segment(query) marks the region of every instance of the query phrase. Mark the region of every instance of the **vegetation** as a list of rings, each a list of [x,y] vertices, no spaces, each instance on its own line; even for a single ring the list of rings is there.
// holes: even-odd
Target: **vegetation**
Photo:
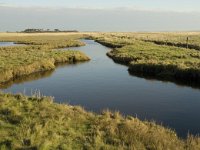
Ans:
[[[48,29],[44,30],[46,29],[24,29],[26,30],[22,31],[22,33],[50,33],[63,32],[79,32],[76,30],[62,30],[56,29],[52,30]]]
[[[123,34],[124,35],[118,34],[104,34],[100,35],[94,35],[91,37],[100,43],[110,47],[115,48],[107,54],[117,62],[125,63],[129,65],[129,72],[137,74],[139,73],[143,75],[153,76],[159,78],[172,80],[173,79],[179,80],[185,82],[191,82],[200,83],[200,51],[193,49],[188,49],[179,47],[175,45],[174,46],[164,45],[159,45],[155,43],[149,42],[138,35],[134,33],[132,36]]]
[[[97,37],[101,39],[100,41],[111,41],[112,38],[112,43],[120,43],[118,42],[125,44],[131,43],[132,40],[139,40],[148,42],[152,42],[159,45],[164,45],[180,47],[185,48],[200,50],[200,32],[160,32],[155,33],[147,32],[141,33],[143,32],[140,32],[136,33],[102,33],[94,34],[96,33],[91,34],[92,36],[97,38]]]
[[[21,76],[27,75],[38,72],[51,70],[54,69],[57,63],[73,63],[79,61],[87,61],[90,59],[86,55],[81,52],[71,50],[65,51],[67,50],[55,50],[59,48],[77,46],[81,46],[85,44],[79,41],[75,40],[81,36],[45,36],[38,35],[40,36],[25,36],[21,37],[13,36],[6,36],[0,37],[0,41],[14,41],[15,43],[26,44],[26,45],[15,46],[5,47],[0,47],[0,84]]]
[[[164,45],[180,47],[192,49],[200,50],[200,33],[198,32],[182,32],[178,33],[166,33],[148,34],[145,38],[144,34],[138,38],[141,39],[145,41],[152,42],[159,45]]]
[[[187,140],[182,140],[177,137],[175,132],[171,130],[155,124],[154,122],[141,121],[138,119],[130,116],[126,117],[121,116],[118,112],[112,113],[108,111],[103,111],[101,115],[98,115],[93,113],[87,112],[82,108],[78,106],[72,106],[54,103],[51,97],[40,97],[39,93],[31,97],[27,97],[20,94],[17,95],[5,94],[0,93],[0,149],[110,149],[108,150],[117,149],[141,149],[139,150],[147,149],[152,150],[175,149],[180,150],[184,149],[195,150],[200,148],[200,138],[189,136]]]
[[[155,122],[141,121],[130,116],[124,117],[118,112],[113,113],[107,110],[99,114],[88,112],[78,106],[73,106],[53,103],[53,98],[40,96],[40,93],[35,93],[32,97],[28,97],[21,94],[16,95],[0,93],[0,149],[89,149],[107,149],[111,150],[117,149],[164,150],[162,149],[193,150],[200,149],[200,138],[188,135],[188,139],[180,139],[173,130],[164,127],[156,124]],[[107,54],[118,62],[129,64],[129,70],[134,73],[135,72],[163,78],[174,78],[181,80],[200,82],[200,52],[195,49],[187,49],[182,46],[166,44],[160,44],[155,42],[155,37],[161,37],[166,35],[134,33],[86,33],[88,35],[71,33],[67,34],[54,34],[42,33],[34,34],[16,33],[14,34],[0,34],[0,41],[13,41],[21,45],[17,46],[3,47],[0,48],[0,84],[9,81],[11,85],[13,80],[21,82],[19,77],[26,75],[32,74],[32,76],[26,77],[26,80],[32,79],[36,79],[41,76],[35,76],[31,73],[46,71],[49,70],[46,76],[50,75],[56,64],[62,62],[73,63],[77,61],[86,61],[90,59],[83,53],[76,51],[72,51],[56,50],[65,47],[81,46],[85,44],[76,39],[84,37],[88,37],[96,40],[101,43],[114,49]],[[194,45],[198,43],[197,40]]]

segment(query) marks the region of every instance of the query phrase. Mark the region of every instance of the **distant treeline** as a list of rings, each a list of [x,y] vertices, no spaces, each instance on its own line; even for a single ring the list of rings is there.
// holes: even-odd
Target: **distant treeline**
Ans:
[[[43,33],[56,32],[56,33],[59,32],[79,32],[76,30],[62,30],[56,29],[52,30],[48,29],[24,29],[26,30],[20,32],[25,33]]]

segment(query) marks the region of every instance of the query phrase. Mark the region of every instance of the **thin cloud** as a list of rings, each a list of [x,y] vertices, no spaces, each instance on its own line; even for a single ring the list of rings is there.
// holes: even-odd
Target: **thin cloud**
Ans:
[[[13,5],[8,3],[0,2],[0,7],[4,7],[13,8],[20,8],[20,6]]]
[[[40,11],[53,10],[57,10],[72,9],[87,10],[91,10],[108,11],[127,11],[132,12],[136,11],[147,12],[163,13],[161,12],[170,13],[200,13],[200,11],[194,10],[193,11],[189,10],[183,11],[184,10],[179,10],[161,9],[152,9],[144,7],[136,6],[132,6],[126,7],[128,6],[120,7],[114,7],[110,8],[100,7],[90,7],[76,6],[72,7],[60,6],[20,6],[6,3],[0,2],[0,7],[9,8],[29,9],[42,10]]]
[[[183,10],[185,11],[181,10],[166,9],[162,9],[156,8],[158,9],[153,9],[142,7],[137,7],[131,6],[129,7],[121,7],[111,8],[110,10],[114,10],[129,11],[137,11],[150,12],[154,12],[161,13],[159,12],[164,12],[168,13],[166,12],[175,13],[200,13],[200,9],[199,11],[195,10]],[[108,10],[110,9],[106,9]]]
[[[173,2],[173,0],[164,1],[154,0],[142,0],[144,1],[137,0],[131,1],[133,0],[126,0],[122,1],[118,0],[111,0],[107,2],[105,0],[99,1],[87,0],[83,1],[79,0],[58,0],[60,1],[52,0],[41,0],[43,1],[35,0],[36,1],[28,0],[20,0],[22,1],[14,0],[0,0],[0,6],[15,8],[26,8],[43,9],[47,9],[51,10],[52,9],[56,10],[61,9],[69,9],[67,8],[76,9],[80,9],[101,10],[116,10],[137,11],[158,12],[172,12],[183,13],[196,12],[200,12],[200,11],[197,7],[200,3],[198,0],[192,0],[189,4],[187,0],[182,0],[182,4],[181,2]]]
[[[58,0],[60,1],[54,0],[5,0],[0,0],[3,6],[15,7],[19,7],[23,8],[25,7],[32,8],[30,7],[38,8],[36,7],[42,8],[40,7],[49,8],[55,8],[59,9],[64,8],[74,8],[95,9],[113,9],[123,7],[121,8],[127,9],[131,9],[145,11],[156,11],[161,12],[159,11],[188,12],[195,12],[200,11],[198,7],[200,4],[199,0],[189,0],[191,1],[185,0],[176,0],[178,1],[170,0],[165,1],[155,0],[123,0],[125,1],[117,0],[108,0],[110,1],[103,0],[99,1],[89,0],[81,1],[83,0]]]
[[[119,8],[114,10],[108,9],[82,9],[74,8],[66,9],[68,8],[60,9],[56,10],[43,8],[22,8],[0,7],[0,19],[5,21],[1,21],[0,31],[18,31],[22,30],[26,28],[50,28],[71,29],[75,29],[85,31],[170,31],[174,31],[199,30],[200,24],[199,17],[200,19],[200,13],[190,14],[192,13],[183,13],[165,12],[141,11],[136,11],[124,9]],[[16,24],[15,20],[19,20],[18,24]],[[39,22],[37,21],[42,20]]]
[[[0,6],[2,6],[6,5],[6,3],[0,2]]]

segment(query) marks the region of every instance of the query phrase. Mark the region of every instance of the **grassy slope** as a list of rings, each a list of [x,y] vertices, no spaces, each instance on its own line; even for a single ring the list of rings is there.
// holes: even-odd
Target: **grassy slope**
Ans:
[[[40,98],[39,94],[32,97],[27,97],[22,95],[0,94],[0,149],[78,149],[142,149],[156,150],[171,149],[176,150],[183,149],[191,149],[191,150],[200,148],[200,138],[189,137],[187,140],[180,140],[172,130],[167,129],[152,122],[144,122],[132,117],[122,117],[118,112],[112,113],[108,111],[104,111],[101,115],[98,115],[93,113],[87,112],[80,107],[76,107],[60,104],[53,103],[51,98],[47,97]]]
[[[55,49],[59,48],[77,46],[81,46],[85,44],[75,40],[80,37],[80,35],[72,36],[52,36],[48,35],[48,36],[44,35],[36,36],[38,35],[30,36],[7,36],[3,35],[5,36],[0,36],[0,41],[13,41],[17,43],[23,43],[28,45],[20,46],[0,47],[0,83],[6,82],[10,80],[19,76],[28,75],[32,73],[44,71],[51,70],[55,68],[56,63],[62,63],[66,62],[69,63],[73,63],[77,61],[87,61],[90,59],[86,55],[82,53],[77,51],[73,51],[55,50]]]
[[[160,45],[155,44],[150,42],[145,42],[141,40],[134,38],[133,33],[132,37],[127,35],[128,36],[123,36],[119,34],[114,34],[115,36],[108,34],[98,35],[93,39],[95,39],[102,44],[116,48],[107,54],[116,61],[129,64],[129,68],[130,72],[135,73],[140,73],[166,79],[174,79],[184,81],[186,80],[191,82],[200,83],[200,51],[172,46]]]

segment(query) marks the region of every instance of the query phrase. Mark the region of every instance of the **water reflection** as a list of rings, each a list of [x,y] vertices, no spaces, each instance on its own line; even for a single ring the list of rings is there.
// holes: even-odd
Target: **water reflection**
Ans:
[[[0,85],[0,89],[5,89],[9,88],[14,84],[22,84],[24,83],[33,81],[41,79],[50,77],[54,72],[56,70],[51,70],[47,71],[39,72],[28,75],[18,77],[8,81],[8,82],[1,84]],[[86,63],[84,62],[77,62],[72,64],[66,63],[57,63],[56,65],[56,69],[63,68],[65,68],[67,66],[72,65],[74,66],[79,65],[83,63]]]
[[[21,44],[16,44],[13,42],[0,42],[0,47],[13,46],[19,45]]]
[[[46,78],[50,77],[54,71],[52,69],[51,71],[47,71],[38,73],[35,73],[25,76],[18,77],[3,84],[0,84],[0,88],[2,89],[6,89],[10,87],[14,84],[22,84],[26,82],[34,81],[39,79]]]
[[[132,76],[136,76],[141,78],[145,78],[144,79],[154,82],[152,81],[162,81],[164,83],[170,83],[168,82],[176,84],[177,86],[184,87],[190,87],[196,89],[200,89],[200,84],[195,82],[192,82],[188,80],[180,81],[182,80],[176,80],[172,78],[170,79],[171,78],[162,79],[164,78],[159,78],[154,76],[150,76],[145,74],[139,73],[141,74],[137,73],[132,73],[128,71],[130,73],[128,74]]]

